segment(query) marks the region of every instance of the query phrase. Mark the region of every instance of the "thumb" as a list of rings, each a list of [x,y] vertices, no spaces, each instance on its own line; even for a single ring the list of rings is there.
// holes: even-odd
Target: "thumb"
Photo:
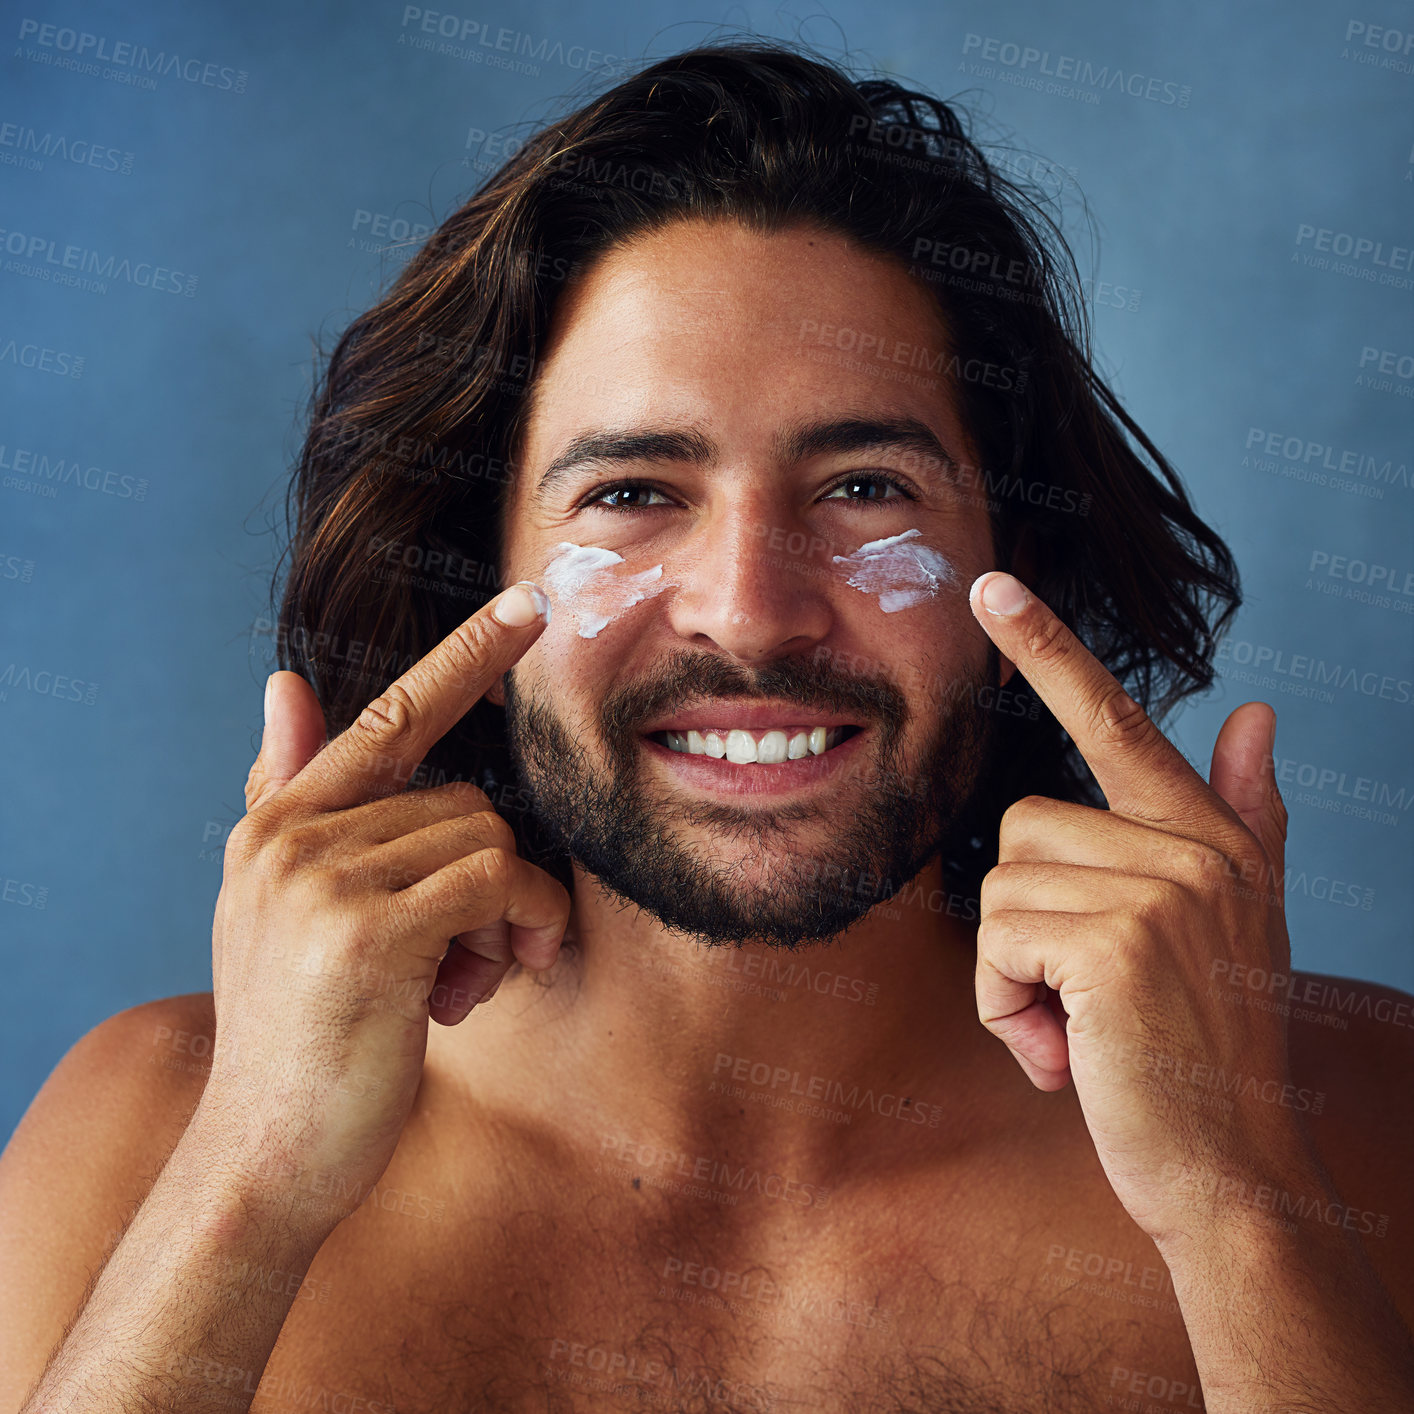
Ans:
[[[252,811],[272,796],[301,770],[316,755],[326,742],[324,716],[315,692],[298,673],[282,670],[271,674],[267,680],[265,694],[265,723],[260,750],[247,779],[245,793],[247,812]]]
[[[1250,702],[1235,709],[1224,722],[1214,745],[1210,775],[1210,786],[1231,806],[1259,841],[1279,879],[1284,873],[1284,853],[1287,828],[1287,812],[1275,779],[1273,752],[1276,723],[1275,710],[1265,702]]]

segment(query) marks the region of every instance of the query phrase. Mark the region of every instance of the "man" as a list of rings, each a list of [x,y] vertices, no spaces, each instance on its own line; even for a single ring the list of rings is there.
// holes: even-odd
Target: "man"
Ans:
[[[1271,776],[1272,709],[1248,703],[1223,725],[1205,782],[1148,715],[1197,687],[1236,594],[1222,546],[1074,350],[1045,248],[986,184],[951,115],[770,46],[737,46],[664,60],[540,136],[442,228],[392,293],[340,341],[307,442],[283,624],[303,672],[274,674],[244,819],[232,834],[214,928],[214,991],[125,1011],[84,1038],[45,1085],[3,1160],[6,1409],[230,1409],[1399,1409],[1413,1398],[1407,1132],[1389,1114],[1409,1079],[1402,993],[1319,978],[1326,1005],[1359,992],[1349,1031],[1332,1032],[1272,999],[1317,980],[1291,972],[1281,905],[1285,816]],[[493,564],[505,589],[469,619],[428,565]],[[400,662],[363,696],[369,644]],[[1117,417],[1156,459],[1163,482],[1123,443]]]

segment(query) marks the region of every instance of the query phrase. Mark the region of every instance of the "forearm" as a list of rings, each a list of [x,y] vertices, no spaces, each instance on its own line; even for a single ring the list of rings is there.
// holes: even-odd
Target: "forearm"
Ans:
[[[1351,1214],[1318,1164],[1305,1162],[1286,1170],[1279,1183],[1230,1183],[1220,1215],[1185,1239],[1162,1246],[1200,1374],[1207,1414],[1367,1414],[1379,1410],[1414,1409],[1414,1341],[1346,1218]]]
[[[100,1275],[83,1309],[20,1414],[127,1414],[133,1410],[190,1414],[248,1409],[299,1286],[328,1230],[297,1220],[294,1201],[279,1198],[276,1187],[235,1176],[228,1161],[194,1123],[185,1133]],[[280,1281],[259,1279],[272,1272],[280,1273]]]

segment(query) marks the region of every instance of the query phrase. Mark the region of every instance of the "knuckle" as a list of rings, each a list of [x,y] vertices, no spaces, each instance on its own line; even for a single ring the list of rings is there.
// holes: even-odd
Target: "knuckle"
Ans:
[[[1208,887],[1225,882],[1231,877],[1232,867],[1230,858],[1224,851],[1200,840],[1175,839],[1165,846],[1165,852],[1178,873],[1204,887]]]
[[[396,751],[411,737],[417,716],[416,705],[405,688],[396,682],[389,685],[382,694],[364,707],[350,729],[376,750],[382,752]]]
[[[1028,831],[1034,827],[1042,815],[1053,807],[1054,802],[1043,796],[1033,794],[1021,798],[1008,805],[1001,816],[998,827],[998,849],[1001,854],[1007,853],[1018,840],[1025,837]]]
[[[261,757],[257,756],[251,766],[244,787],[244,794],[247,810],[251,809],[254,800],[258,795],[264,779],[264,770]]]
[[[516,854],[518,849],[518,841],[514,830],[510,823],[494,811],[484,810],[471,817],[476,822],[478,837],[485,842],[483,848],[496,850],[508,855]]]
[[[1007,807],[1001,818],[1001,823],[1014,826],[1024,823],[1049,805],[1050,801],[1042,795],[1029,794],[1014,801]]]
[[[1155,729],[1147,713],[1122,687],[1117,685],[1113,689],[1106,691],[1096,706],[1094,714],[1094,733],[1101,741],[1118,745],[1131,746],[1149,739]]]
[[[225,844],[223,857],[227,871],[234,867],[243,867],[252,862],[260,848],[268,837],[270,824],[260,813],[248,813],[236,822],[229,832]]]
[[[989,954],[992,948],[996,934],[995,915],[984,910],[975,934],[975,944],[979,963]]]
[[[264,842],[259,855],[267,871],[275,878],[286,878],[304,871],[322,856],[317,829],[309,825],[300,824],[287,827],[274,834]]]
[[[482,663],[490,658],[492,650],[491,632],[484,620],[474,617],[459,624],[450,636],[460,650],[456,658],[456,670],[467,680],[474,676]],[[454,684],[459,687],[466,685],[465,681]]]
[[[1009,865],[1005,862],[999,862],[983,878],[979,892],[979,908],[985,924],[988,917],[994,916],[998,905],[1009,890],[1016,872],[1009,870]]]
[[[495,846],[480,849],[470,857],[467,866],[471,871],[478,887],[484,891],[492,900],[500,901],[508,895],[513,873],[512,853]]]
[[[1055,614],[1047,614],[1042,622],[1031,627],[1027,631],[1024,646],[1027,655],[1035,661],[1047,663],[1063,660],[1070,650],[1071,635],[1064,623]]]
[[[1014,919],[1007,911],[994,910],[982,919],[977,931],[977,948],[979,957],[984,955],[995,956],[1013,935]]]

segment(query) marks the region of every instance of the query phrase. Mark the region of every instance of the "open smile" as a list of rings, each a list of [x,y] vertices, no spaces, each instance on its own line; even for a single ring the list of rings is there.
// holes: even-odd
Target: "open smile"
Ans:
[[[740,728],[669,730],[646,733],[642,738],[653,758],[658,760],[684,782],[711,790],[745,794],[774,794],[812,784],[834,774],[846,760],[856,754],[868,728],[851,724],[831,726],[806,726],[748,730]]]

